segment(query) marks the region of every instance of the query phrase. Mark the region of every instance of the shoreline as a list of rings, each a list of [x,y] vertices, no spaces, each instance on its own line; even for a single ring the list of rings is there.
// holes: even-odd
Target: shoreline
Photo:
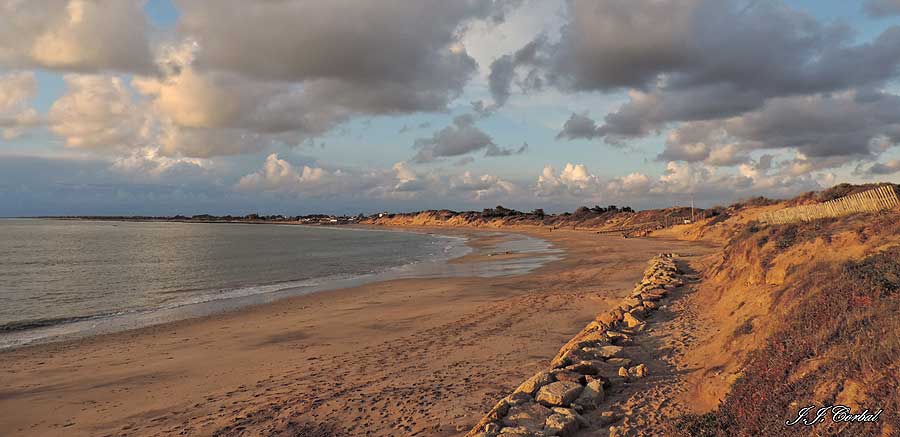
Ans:
[[[351,231],[400,232],[434,236],[448,240],[443,256],[435,259],[422,259],[409,263],[391,267],[381,271],[343,276],[323,277],[269,284],[250,285],[222,291],[225,296],[161,307],[124,309],[110,314],[68,317],[57,323],[29,322],[36,325],[22,329],[0,330],[0,352],[29,346],[70,340],[125,331],[240,310],[251,306],[269,304],[284,299],[314,293],[319,293],[397,279],[461,276],[466,275],[481,276],[493,274],[495,270],[510,274],[530,271],[551,260],[545,256],[540,256],[543,252],[539,241],[536,247],[526,247],[515,257],[484,258],[474,253],[490,245],[470,246],[471,237],[468,233],[459,234],[427,232],[419,230],[383,229],[362,226],[328,227],[323,228]],[[500,245],[521,234],[502,232],[493,244]],[[242,294],[240,290],[265,288],[269,291]],[[499,261],[526,258],[526,260],[501,265]],[[448,264],[472,263],[464,269]],[[498,262],[488,266],[487,261]],[[277,225],[281,223],[265,223]]]
[[[546,363],[560,346],[587,322],[627,292],[649,256],[673,248],[704,250],[696,244],[662,239],[628,240],[573,231],[546,232],[513,228],[486,230],[521,233],[542,238],[566,250],[565,257],[523,275],[482,278],[402,279],[290,298],[232,312],[85,339],[45,344],[0,352],[8,364],[1,377],[0,411],[18,411],[16,417],[0,416],[0,427],[22,435],[39,435],[62,430],[73,435],[123,433],[151,436],[181,431],[203,435],[239,435],[242,431],[267,434],[300,430],[314,436],[332,433],[383,435],[409,434],[454,435],[464,433],[510,386]],[[480,231],[456,227],[451,233]]]

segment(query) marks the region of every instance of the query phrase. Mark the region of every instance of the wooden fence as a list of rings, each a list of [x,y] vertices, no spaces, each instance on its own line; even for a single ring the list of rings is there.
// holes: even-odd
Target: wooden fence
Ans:
[[[810,221],[823,218],[836,217],[857,213],[879,211],[893,208],[900,204],[897,193],[891,185],[886,185],[874,189],[839,198],[819,204],[805,205],[764,213],[758,218],[762,223],[773,224],[784,224],[802,221]]]

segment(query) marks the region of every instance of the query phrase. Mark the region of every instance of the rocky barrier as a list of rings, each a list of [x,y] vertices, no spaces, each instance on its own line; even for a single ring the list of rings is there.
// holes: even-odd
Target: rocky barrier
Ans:
[[[498,402],[466,436],[472,437],[527,436],[569,436],[584,428],[596,428],[608,426],[619,419],[610,411],[604,411],[608,393],[627,383],[647,375],[647,367],[628,358],[626,351],[633,337],[644,331],[647,320],[672,290],[685,284],[675,263],[676,254],[661,254],[650,259],[642,279],[627,298],[615,309],[601,314],[561,348],[550,364],[549,368],[536,374],[524,382],[511,394]]]

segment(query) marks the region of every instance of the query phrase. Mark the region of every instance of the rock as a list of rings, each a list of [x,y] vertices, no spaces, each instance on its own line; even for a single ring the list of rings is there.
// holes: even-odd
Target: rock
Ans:
[[[499,433],[502,428],[498,423],[492,422],[484,426],[483,432],[489,435],[495,435]]]
[[[599,414],[600,421],[600,426],[607,426],[611,424],[616,422],[620,418],[611,411],[605,411]]]
[[[550,372],[544,371],[534,375],[519,386],[515,391],[516,392],[526,393],[531,396],[532,396],[542,387],[555,381]]]
[[[587,421],[572,409],[562,408],[552,408],[553,414],[546,421],[544,431],[546,435],[564,436],[569,436],[575,433],[581,427],[585,427],[588,425]]]
[[[579,339],[578,346],[582,347],[591,346],[596,346],[608,343],[609,339],[606,335],[604,330],[598,330],[589,333],[583,336]]]
[[[620,332],[614,331],[606,331],[606,334],[610,339],[613,343],[622,342],[627,342],[629,339],[628,335],[625,334]]]
[[[537,403],[528,403],[511,407],[507,415],[502,421],[504,426],[514,428],[523,427],[525,432],[534,433],[542,432],[545,421],[552,414],[551,410]]]
[[[640,305],[640,299],[639,299],[633,297],[625,299],[623,303],[630,306],[632,308],[637,306]]]
[[[542,387],[537,393],[536,400],[544,405],[553,406],[563,406],[571,404],[580,394],[583,388],[580,384],[574,382],[564,381],[558,381]]]
[[[506,398],[508,401],[509,406],[514,406],[524,404],[522,403],[534,402],[533,396],[523,392],[514,393]]]
[[[639,295],[643,302],[649,301],[654,302],[659,301],[662,297],[661,295],[657,294],[643,292]]]
[[[554,377],[558,381],[566,381],[578,383],[580,386],[586,383],[585,379],[584,374],[575,372],[571,370],[563,369],[557,369],[552,372]]]
[[[631,309],[630,314],[631,314],[636,317],[641,318],[645,318],[648,313],[647,309],[642,304]]]
[[[642,305],[649,310],[655,310],[659,307],[655,301],[653,301],[646,300],[642,302]]]
[[[616,374],[618,366],[599,360],[591,360],[589,361],[581,361],[566,368],[567,369],[585,375],[585,381],[589,382],[593,379],[601,379]]]
[[[590,361],[582,361],[568,366],[564,369],[583,375],[596,375],[601,371],[596,361],[588,360]]]
[[[597,348],[597,354],[602,358],[607,359],[615,357],[619,355],[623,350],[622,346],[607,345],[609,346],[604,346]]]
[[[618,371],[618,375],[621,377],[626,378],[628,378],[628,372],[626,368],[624,367],[620,367]]]
[[[627,372],[628,376],[637,378],[641,378],[645,377],[648,373],[646,366],[643,364],[639,364],[639,365],[629,368]]]
[[[542,436],[544,435],[542,431],[539,433],[532,431],[522,426],[518,426],[514,427],[506,427],[501,430],[499,436],[514,437],[531,437]]]
[[[627,327],[632,328],[636,327],[643,323],[642,321],[630,313],[625,313],[623,316],[623,320]]]
[[[579,425],[577,419],[573,416],[571,416],[555,413],[549,416],[545,424],[544,431],[546,435],[557,436],[570,436],[577,432]]]
[[[622,357],[618,357],[616,358],[612,358],[606,361],[608,363],[615,366],[619,366],[626,367],[631,365],[632,361],[631,359]]]
[[[599,380],[595,380],[588,383],[582,391],[582,392],[575,401],[575,405],[578,405],[586,409],[595,409],[605,398],[605,393],[603,387],[603,382]]]
[[[600,314],[595,320],[604,326],[609,327],[615,326],[616,323],[622,320],[622,313],[615,310]]]

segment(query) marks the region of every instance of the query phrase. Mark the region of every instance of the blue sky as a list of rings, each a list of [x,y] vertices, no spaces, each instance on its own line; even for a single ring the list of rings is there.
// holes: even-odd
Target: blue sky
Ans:
[[[349,0],[262,5],[156,0],[128,5],[76,0],[40,0],[26,6],[12,4],[3,24],[25,27],[0,60],[0,215],[139,214],[367,212],[432,208],[475,209],[501,204],[522,209],[570,210],[582,204],[627,204],[639,208],[667,206],[695,196],[702,207],[755,195],[788,196],[840,182],[898,181],[900,121],[892,115],[898,89],[896,51],[900,6],[896,1],[849,2],[833,0],[685,1],[479,1],[425,5],[397,0],[382,8]],[[764,36],[757,32],[773,22],[785,23]],[[356,21],[357,8],[374,24]]]

